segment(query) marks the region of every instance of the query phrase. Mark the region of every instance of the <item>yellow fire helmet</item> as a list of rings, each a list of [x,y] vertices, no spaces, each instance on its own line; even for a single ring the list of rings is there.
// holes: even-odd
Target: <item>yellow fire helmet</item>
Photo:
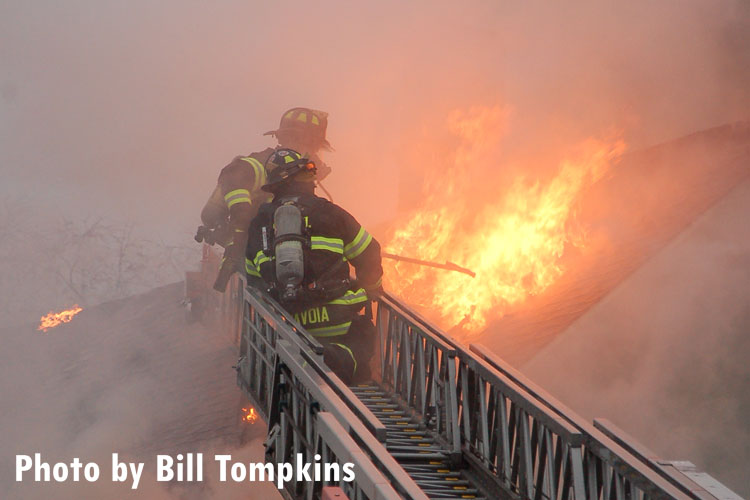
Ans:
[[[264,135],[269,135],[276,136],[280,132],[294,131],[305,135],[314,141],[319,143],[323,149],[331,150],[332,148],[326,137],[326,133],[328,122],[328,113],[323,111],[300,107],[296,107],[286,111],[282,116],[278,129],[266,132]]]

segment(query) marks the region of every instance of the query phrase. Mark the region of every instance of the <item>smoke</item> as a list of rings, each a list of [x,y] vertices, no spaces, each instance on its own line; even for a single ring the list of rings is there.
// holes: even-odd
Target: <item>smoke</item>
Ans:
[[[43,333],[36,331],[34,325],[1,330],[5,348],[0,356],[0,377],[3,397],[0,418],[0,449],[0,494],[5,498],[55,498],[108,497],[171,498],[241,498],[251,492],[271,491],[262,485],[219,483],[213,454],[231,454],[235,460],[260,461],[264,453],[257,438],[265,432],[264,426],[240,423],[240,407],[248,404],[236,387],[232,366],[236,361],[235,349],[219,333],[195,324],[186,325],[180,303],[182,287],[177,283],[125,300],[111,302],[83,311],[70,322]],[[15,454],[32,455],[39,452],[46,463],[69,463],[77,456],[82,463],[96,462],[102,474],[96,482],[35,483],[28,472],[21,483],[15,481]],[[204,481],[199,483],[160,483],[156,481],[156,455],[191,453],[204,452]],[[145,462],[144,473],[137,490],[131,491],[130,482],[116,483],[111,482],[111,453],[119,453],[119,461]]]
[[[313,106],[331,112],[329,136],[337,151],[328,158],[336,170],[329,187],[337,200],[368,222],[378,223],[394,212],[399,172],[411,168],[402,161],[421,130],[444,121],[451,109],[476,104],[506,104],[514,110],[514,129],[502,142],[507,154],[557,149],[613,126],[626,128],[626,142],[636,147],[747,116],[749,79],[747,41],[748,6],[742,2],[677,1],[607,6],[594,2],[555,6],[534,2],[517,5],[483,1],[464,6],[447,2],[380,2],[376,4],[283,2],[271,5],[233,1],[210,7],[198,2],[127,3],[78,0],[73,2],[5,3],[0,9],[0,26],[5,42],[1,52],[3,190],[22,192],[50,210],[60,207],[87,214],[115,214],[117,219],[133,220],[171,238],[185,238],[221,167],[236,155],[273,144],[259,134],[276,126],[282,110],[295,105]]]
[[[750,313],[747,302],[750,290],[750,235],[742,219],[736,216],[750,211],[750,183],[745,182],[621,285],[524,366],[524,371],[544,388],[588,418],[606,417],[665,459],[691,461],[745,497],[750,495],[747,468],[750,457],[750,397],[749,343]]]
[[[39,212],[50,220],[62,214],[71,221],[104,218],[132,224],[147,239],[178,245],[190,240],[201,206],[213,188],[219,169],[237,155],[273,145],[262,133],[275,127],[283,110],[295,106],[309,106],[330,112],[329,138],[336,150],[324,158],[335,169],[326,184],[336,200],[368,227],[386,224],[399,208],[417,204],[424,170],[436,167],[446,146],[437,132],[454,110],[496,105],[507,111],[510,126],[493,149],[507,165],[541,164],[587,138],[618,130],[633,149],[748,116],[750,79],[750,6],[742,1],[676,0],[609,5],[589,0],[553,6],[546,2],[376,2],[250,2],[235,0],[210,4],[194,1],[141,2],[76,0],[66,2],[35,1],[0,3],[0,197],[17,196],[33,207],[16,215],[22,225]],[[22,398],[26,394],[50,394],[50,382],[31,376],[22,384],[13,370],[43,366],[27,336],[4,330],[2,340],[13,338],[16,363],[2,381],[2,411],[25,416],[48,410],[49,400]],[[123,382],[122,399],[112,405],[112,418],[134,432],[148,425],[128,404],[128,382]],[[45,303],[44,280],[1,282],[3,297],[15,294]],[[101,359],[86,374],[63,383],[67,395],[75,401],[109,364]],[[66,432],[46,419],[36,427],[40,441],[65,449]],[[18,269],[38,267],[39,255],[19,250],[14,264]],[[133,385],[150,390],[164,383],[162,379],[134,375]],[[4,418],[2,436],[14,435],[25,421]],[[108,432],[92,436],[91,443],[108,444]],[[144,338],[141,355],[157,356]],[[70,370],[84,362],[71,353]],[[29,243],[45,249],[43,234]],[[14,242],[17,235],[7,232],[2,237]]]

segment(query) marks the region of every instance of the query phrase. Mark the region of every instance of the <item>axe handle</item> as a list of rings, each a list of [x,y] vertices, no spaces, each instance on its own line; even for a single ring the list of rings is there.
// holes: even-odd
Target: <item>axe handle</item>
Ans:
[[[405,262],[436,268],[454,271],[466,274],[472,277],[476,277],[476,273],[475,273],[469,269],[459,266],[456,264],[448,261],[445,263],[440,263],[422,260],[410,257],[401,256],[389,253],[381,252],[382,257]]]

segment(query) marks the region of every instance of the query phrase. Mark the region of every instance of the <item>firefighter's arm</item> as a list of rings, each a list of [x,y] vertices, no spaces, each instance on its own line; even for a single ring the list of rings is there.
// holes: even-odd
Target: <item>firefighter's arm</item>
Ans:
[[[229,214],[221,191],[221,187],[218,183],[202,210],[200,215],[202,223],[209,229],[213,229],[225,222]]]
[[[379,243],[349,214],[342,210],[344,226],[344,257],[355,267],[356,277],[361,286],[366,290],[369,297],[374,300],[382,291],[382,279],[383,271],[381,261],[381,251]]]
[[[218,276],[213,288],[219,291],[224,291],[231,275],[236,272],[245,270],[245,255],[248,239],[247,232],[254,214],[251,200],[249,187],[261,182],[257,175],[255,179],[247,179],[247,170],[242,168],[238,161],[243,161],[237,157],[233,162],[222,171],[219,180],[219,184],[225,205],[229,214],[229,220],[227,225],[228,239]]]
[[[199,242],[204,241],[210,245],[217,243],[224,248],[227,244],[229,239],[227,232],[227,223],[229,215],[221,190],[221,186],[217,185],[202,210],[200,215],[203,225],[198,227],[195,239]]]

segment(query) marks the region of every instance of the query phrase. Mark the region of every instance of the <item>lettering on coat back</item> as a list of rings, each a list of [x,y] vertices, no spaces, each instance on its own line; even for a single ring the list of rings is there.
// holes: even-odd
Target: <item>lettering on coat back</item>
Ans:
[[[326,306],[321,306],[319,307],[314,307],[294,314],[295,320],[304,326],[317,324],[329,321],[329,315]]]

